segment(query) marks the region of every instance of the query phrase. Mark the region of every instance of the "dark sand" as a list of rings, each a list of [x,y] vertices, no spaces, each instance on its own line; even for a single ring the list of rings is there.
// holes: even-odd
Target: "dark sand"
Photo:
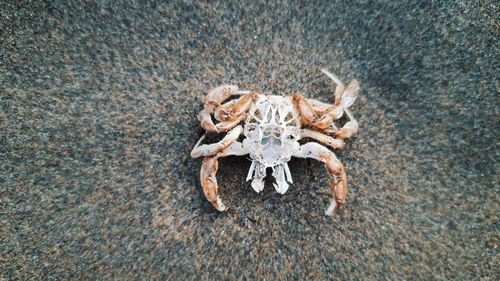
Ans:
[[[499,183],[498,102],[499,6],[488,0],[476,5],[461,1],[362,1],[358,5],[336,0],[328,4],[253,3],[240,5],[219,3],[123,4],[14,4],[0,4],[0,279],[193,279],[232,280],[236,279],[297,280],[312,279],[391,280],[412,279],[499,280]],[[329,200],[329,178],[322,164],[311,160],[294,160],[290,163],[295,182],[283,197],[269,185],[262,194],[256,194],[244,180],[250,164],[245,157],[231,157],[221,161],[218,178],[224,200],[231,210],[218,214],[205,199],[198,184],[199,159],[191,160],[188,154],[202,131],[195,116],[202,107],[200,99],[210,88],[229,82],[244,88],[288,95],[297,90],[309,97],[331,102],[332,83],[318,70],[325,66],[345,81],[356,78],[361,82],[361,96],[352,108],[361,125],[360,133],[338,154],[348,171],[349,193],[345,211],[334,218],[323,216]]]

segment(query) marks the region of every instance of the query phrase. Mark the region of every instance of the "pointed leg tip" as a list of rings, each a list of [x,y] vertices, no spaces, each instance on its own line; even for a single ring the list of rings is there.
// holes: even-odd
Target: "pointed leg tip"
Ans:
[[[215,201],[214,204],[213,204],[216,209],[221,212],[226,211],[227,209],[225,205],[220,198],[221,197],[217,197],[216,203]]]
[[[333,217],[337,211],[338,206],[336,201],[333,199],[330,204],[329,207],[325,211],[325,215]]]
[[[289,188],[289,186],[287,185],[285,186],[283,186],[277,189],[277,192],[281,194],[282,195],[286,193]]]
[[[259,193],[263,190],[258,186],[253,184],[251,186],[253,190],[257,193]]]
[[[277,190],[278,193],[282,195],[284,195],[286,193],[287,189],[283,190]]]
[[[337,202],[337,206],[336,207],[335,212],[338,212],[342,211],[343,207],[343,203],[341,203]]]
[[[260,193],[264,188],[264,184],[262,183],[258,183],[254,180],[251,185],[252,188],[255,192]]]
[[[260,189],[252,187],[254,188],[252,188],[256,193],[260,193],[262,191]]]

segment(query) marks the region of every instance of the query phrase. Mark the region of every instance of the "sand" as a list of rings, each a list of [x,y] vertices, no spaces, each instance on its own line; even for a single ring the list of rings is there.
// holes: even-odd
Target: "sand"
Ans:
[[[206,1],[151,4],[121,2],[110,4],[81,3],[74,1],[47,4],[33,3],[0,3],[0,276],[6,280],[22,279],[221,280],[449,280],[499,280],[499,247],[498,60],[499,36],[498,5],[489,0],[476,5],[467,1],[358,1],[325,1],[308,3],[260,1],[244,4]],[[198,178],[201,160],[190,159],[189,152],[203,132],[196,118],[207,90],[224,83],[237,84],[242,88],[281,95],[296,93],[331,103],[333,84],[318,70],[324,66],[344,80],[359,79],[362,91],[352,110],[360,123],[360,131],[338,154],[348,173],[349,191],[345,210],[333,218],[323,215],[329,201],[329,178],[323,164],[312,160],[295,159],[290,162],[294,183],[284,196],[275,192],[269,181],[261,195],[254,192],[245,178],[250,163],[246,157],[230,157],[220,160],[218,179],[222,196],[230,211],[217,213],[203,196]]]

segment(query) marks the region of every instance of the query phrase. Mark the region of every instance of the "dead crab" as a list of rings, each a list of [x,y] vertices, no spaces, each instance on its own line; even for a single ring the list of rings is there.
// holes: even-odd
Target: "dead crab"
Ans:
[[[350,138],[358,129],[358,123],[347,108],[355,101],[359,91],[359,84],[356,79],[345,85],[328,70],[320,70],[336,83],[334,105],[327,104],[313,99],[308,99],[297,92],[290,97],[260,94],[255,92],[239,90],[237,86],[231,85],[220,86],[210,91],[205,98],[204,109],[197,115],[201,125],[207,132],[214,133],[228,132],[222,140],[216,143],[200,145],[205,135],[197,142],[191,153],[191,158],[204,157],[200,175],[201,183],[205,196],[217,210],[224,211],[226,208],[219,196],[216,175],[218,167],[218,158],[230,155],[249,155],[252,162],[246,180],[252,180],[251,186],[257,192],[263,191],[266,168],[271,168],[276,182],[274,186],[277,192],[284,194],[292,181],[291,173],[287,164],[291,157],[311,158],[324,162],[329,173],[333,178],[331,186],[332,194],[331,204],[326,211],[326,215],[332,215],[341,208],[346,198],[347,186],[345,169],[342,164],[332,151],[316,142],[299,143],[299,141],[307,138],[320,142],[334,149],[341,149],[345,146],[343,139]],[[349,120],[343,127],[338,128],[335,121],[342,117],[345,111]],[[222,103],[234,95],[241,95],[237,99]],[[213,124],[212,113],[219,124]],[[241,135],[245,137],[242,141],[238,141]]]

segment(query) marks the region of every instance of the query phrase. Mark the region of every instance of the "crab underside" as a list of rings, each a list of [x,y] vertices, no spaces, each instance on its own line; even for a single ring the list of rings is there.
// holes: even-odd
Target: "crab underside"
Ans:
[[[316,159],[325,163],[328,172],[332,179],[331,187],[332,193],[331,203],[326,211],[326,215],[332,215],[341,208],[345,201],[347,189],[346,174],[342,164],[332,151],[325,146],[335,149],[343,149],[345,140],[358,131],[358,123],[348,109],[357,98],[360,87],[356,79],[345,85],[328,70],[320,70],[335,82],[335,100],[332,105],[312,99],[308,99],[298,93],[288,97],[262,94],[255,92],[241,90],[235,85],[224,85],[211,90],[205,98],[204,109],[199,113],[198,118],[204,130],[210,133],[227,133],[221,141],[211,144],[201,144],[205,136],[198,141],[191,153],[191,158],[204,157],[200,174],[201,183],[205,196],[218,211],[227,210],[218,193],[216,174],[218,167],[218,158],[230,155],[248,155],[252,161],[246,180],[252,181],[251,186],[256,192],[263,191],[266,168],[271,168],[275,181],[274,186],[278,193],[285,194],[293,180],[287,162],[293,157]],[[345,112],[349,121],[339,128],[336,122]],[[313,141],[302,144],[298,142],[307,138]],[[219,122],[215,125],[212,116]],[[228,100],[234,96],[240,98]],[[237,140],[242,136],[244,137],[242,141]]]

